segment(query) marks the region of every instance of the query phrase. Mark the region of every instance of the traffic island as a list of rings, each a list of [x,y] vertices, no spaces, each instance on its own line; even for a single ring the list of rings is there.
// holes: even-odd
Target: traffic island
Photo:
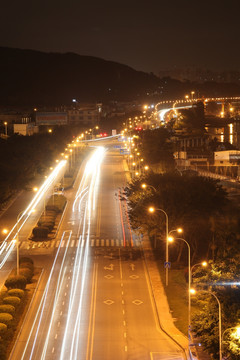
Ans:
[[[19,275],[16,275],[16,269],[13,269],[5,282],[5,284],[0,293],[0,360],[7,360],[9,357],[15,342],[22,326],[24,319],[29,307],[41,274],[41,269],[34,267],[33,261],[29,258],[24,257],[19,259]]]
[[[50,240],[54,238],[63,213],[67,202],[66,197],[60,194],[54,194],[49,199],[45,209],[42,214],[36,226],[33,228],[31,237],[28,239],[37,242],[41,241],[46,241]]]

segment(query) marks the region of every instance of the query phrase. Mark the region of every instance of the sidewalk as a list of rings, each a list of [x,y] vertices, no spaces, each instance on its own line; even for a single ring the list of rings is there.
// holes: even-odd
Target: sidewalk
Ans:
[[[196,351],[195,351],[195,346],[191,348],[195,356],[191,358],[188,349],[188,339],[181,331],[177,329],[174,323],[170,310],[167,297],[162,282],[157,264],[155,260],[150,241],[148,236],[144,236],[142,242],[145,259],[150,280],[153,292],[157,309],[160,326],[169,336],[185,350],[186,359],[203,360],[210,360],[210,356],[199,346],[196,338],[193,342],[196,344]]]
[[[148,272],[155,299],[159,320],[162,330],[166,332],[174,341],[182,347],[185,352],[186,359],[190,359],[188,352],[188,341],[187,337],[183,334],[175,327],[166,296],[159,272],[152,250],[150,242],[149,237],[144,235],[142,245],[143,243],[143,249]]]

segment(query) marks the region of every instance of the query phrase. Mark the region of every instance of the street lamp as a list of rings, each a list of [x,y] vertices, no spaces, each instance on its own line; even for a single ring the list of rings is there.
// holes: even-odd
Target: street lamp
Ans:
[[[219,360],[222,360],[222,333],[221,316],[221,304],[218,298],[214,293],[209,290],[198,290],[198,292],[203,292],[209,294],[211,294],[216,300],[218,304],[219,322]],[[195,294],[196,292],[196,290],[194,289],[190,289],[190,294]]]
[[[148,210],[150,213],[154,213],[156,211],[160,211],[164,213],[166,220],[166,264],[165,262],[166,270],[166,286],[168,286],[168,269],[169,265],[168,256],[168,216],[166,212],[162,209],[156,209],[153,207],[149,207]]]
[[[184,242],[187,246],[188,250],[188,332],[189,336],[188,337],[190,342],[190,337],[191,319],[191,251],[189,243],[184,239],[182,238],[178,238],[168,237],[168,242],[172,242],[175,240],[180,240]]]
[[[178,229],[174,229],[170,231],[168,235],[169,235],[173,232],[178,232],[179,234],[183,233],[183,229],[181,228],[176,228]]]
[[[20,217],[25,211],[26,210],[22,211],[18,214],[17,219],[17,234],[16,239],[17,255],[17,275],[19,275],[19,221]]]
[[[204,262],[194,264],[191,268],[191,281],[192,283],[192,278],[193,268],[197,266],[198,266],[202,265],[200,266],[205,267],[208,265],[207,261],[202,261]]]
[[[4,121],[5,129],[5,134],[7,137],[7,124],[9,123],[5,122]]]
[[[236,336],[239,340],[240,336],[240,326],[234,326],[236,327],[232,327],[225,329],[222,335],[222,346],[223,344],[222,348],[224,345],[224,335],[227,331],[235,329],[233,330],[237,330],[236,331]],[[235,334],[232,333],[232,335],[235,335]]]
[[[193,95],[196,93],[193,91],[191,91],[191,99],[193,102]]]
[[[19,225],[20,217],[24,214],[26,210],[22,211],[18,214],[17,219],[17,232],[16,239],[13,240],[16,240],[17,254],[17,275],[19,275],[19,230],[20,232]],[[31,209],[29,213],[28,212],[29,216],[31,213],[35,212],[35,209]]]
[[[152,188],[155,192],[157,192],[156,188],[154,186],[146,184],[147,183],[143,183],[142,185],[141,183],[141,187],[144,189],[146,189],[148,187]],[[151,212],[154,212],[150,210],[148,210]]]

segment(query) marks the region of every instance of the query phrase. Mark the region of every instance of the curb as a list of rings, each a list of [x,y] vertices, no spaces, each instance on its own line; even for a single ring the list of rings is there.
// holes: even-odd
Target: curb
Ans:
[[[143,243],[142,247],[144,258],[151,287],[154,301],[157,313],[159,323],[161,330],[179,346],[182,350],[184,354],[185,360],[190,359],[189,354],[187,337],[178,330],[174,325],[172,315],[171,315],[167,299],[163,285],[160,276],[158,269],[152,267],[153,262],[152,260],[150,265],[148,257],[146,254],[147,252],[153,255],[152,250],[150,245],[149,247],[149,238],[145,235],[142,243]],[[168,317],[167,319],[161,318],[160,314],[164,313]],[[159,290],[157,290],[155,282],[157,281]],[[163,312],[161,310],[159,304],[161,304]],[[170,329],[167,328],[170,327]]]

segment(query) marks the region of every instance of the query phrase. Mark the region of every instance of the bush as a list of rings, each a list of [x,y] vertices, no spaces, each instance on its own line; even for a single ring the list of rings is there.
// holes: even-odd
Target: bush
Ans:
[[[25,277],[27,281],[27,283],[30,283],[32,278],[33,274],[32,270],[28,268],[20,268],[19,272],[20,274],[21,275]]]
[[[1,335],[6,332],[7,328],[7,325],[3,323],[0,323],[0,333]],[[3,359],[1,357],[0,355],[0,359]]]
[[[31,263],[33,266],[34,263],[32,259],[27,257],[21,257],[19,260],[19,264],[21,265],[23,263]]]
[[[49,233],[49,229],[45,227],[35,227],[32,232],[34,237],[37,238],[42,238],[40,239],[46,238],[47,238],[47,237]]]
[[[11,296],[16,296],[20,298],[22,298],[24,295],[24,291],[20,289],[19,289],[15,288],[17,289],[12,289],[8,291],[8,295]]]
[[[44,224],[46,222],[55,222],[55,220],[56,216],[54,215],[55,216],[51,215],[45,215],[47,216],[43,216],[39,219],[39,223]]]
[[[7,313],[0,313],[0,323],[6,324],[7,325],[12,321],[13,317],[11,314]]]
[[[30,270],[33,276],[34,270],[34,266],[30,263],[23,263],[20,265],[20,269],[26,268]]]
[[[13,296],[9,296],[4,298],[3,299],[3,303],[5,304],[14,305],[12,306],[16,307],[20,304],[21,300],[19,297]]]
[[[47,222],[45,224],[44,222],[44,227],[48,228],[49,230],[49,232],[51,232],[55,224],[56,223]]]
[[[66,203],[66,199],[65,196],[60,194],[61,195],[52,195],[49,200],[46,207],[47,210],[53,210],[53,211],[57,210],[58,212],[62,212],[64,208]]]
[[[13,305],[7,304],[2,304],[4,305],[0,305],[0,313],[5,313],[14,314],[15,310],[15,307]]]
[[[6,350],[6,346],[4,344],[0,344],[0,359],[3,360],[7,360]]]
[[[14,289],[18,288],[19,289],[23,289],[23,291],[26,287],[27,281],[25,277],[21,275],[16,275],[14,276],[10,276],[6,279],[5,284],[5,285],[9,291],[9,289]]]

